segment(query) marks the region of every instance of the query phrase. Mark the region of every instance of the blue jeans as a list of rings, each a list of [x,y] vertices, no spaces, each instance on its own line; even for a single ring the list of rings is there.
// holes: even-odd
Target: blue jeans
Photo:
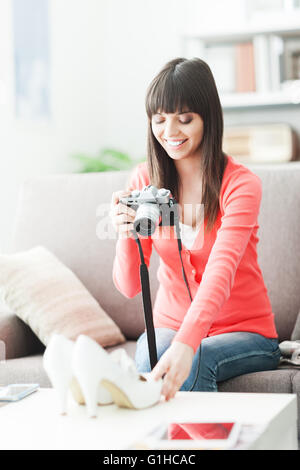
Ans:
[[[267,338],[257,333],[243,332],[232,332],[204,338],[194,356],[191,371],[189,376],[180,388],[181,391],[204,391],[217,392],[217,383],[247,373],[276,369],[279,363],[280,355],[280,350],[278,344],[278,340],[274,338]],[[151,368],[149,358],[147,337],[145,332],[138,338],[135,356],[136,367],[139,372],[150,372]],[[158,360],[171,344],[172,340],[177,331],[166,328],[156,328],[155,331]]]

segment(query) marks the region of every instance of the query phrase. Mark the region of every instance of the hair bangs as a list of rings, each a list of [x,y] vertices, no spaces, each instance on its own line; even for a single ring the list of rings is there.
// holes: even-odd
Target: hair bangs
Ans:
[[[187,112],[185,111],[196,112],[197,106],[188,90],[188,84],[185,84],[173,71],[160,77],[150,85],[146,98],[146,110],[149,120],[155,114],[159,112],[166,113]]]

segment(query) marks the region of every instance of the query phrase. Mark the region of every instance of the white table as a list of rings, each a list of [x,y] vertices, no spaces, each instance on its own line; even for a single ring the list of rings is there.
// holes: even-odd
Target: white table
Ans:
[[[41,389],[17,403],[10,403],[0,407],[1,436],[0,449],[101,449],[108,450],[125,449],[164,419],[172,421],[176,420],[213,422],[217,420],[225,422],[237,421],[247,425],[255,425],[256,431],[249,441],[242,435],[237,448],[262,449],[297,449],[297,406],[296,395],[288,394],[221,393],[193,392],[178,392],[175,398],[166,403],[162,397],[161,402],[153,407],[142,410],[135,410],[119,408],[115,405],[102,406],[98,407],[98,418],[87,418],[85,406],[79,406],[70,396],[67,416],[58,414],[56,396],[53,389]]]

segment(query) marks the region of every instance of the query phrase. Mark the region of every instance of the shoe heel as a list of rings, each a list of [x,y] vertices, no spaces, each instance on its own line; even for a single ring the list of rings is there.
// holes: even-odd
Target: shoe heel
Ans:
[[[72,375],[71,364],[71,358],[73,347],[73,342],[61,335],[54,334],[51,338],[45,351],[43,357],[43,366],[56,393],[60,414],[67,414],[67,404],[68,390]]]
[[[81,389],[87,409],[88,417],[97,417],[97,413],[98,403],[97,404],[99,382],[97,378],[93,377],[91,378],[86,376],[86,374],[81,374],[77,370],[76,377]]]
[[[84,335],[80,335],[75,343],[72,360],[72,368],[74,376],[78,382],[80,388],[82,392],[87,408],[87,413],[89,417],[96,417],[97,415],[98,400],[100,383],[103,377],[103,363],[101,360],[102,357],[108,355],[94,340]],[[110,398],[110,394],[109,396],[104,389],[102,395]]]
[[[61,415],[66,415],[67,413],[67,407],[68,389],[69,383],[67,382],[63,383],[60,379],[58,381],[57,379],[52,377],[52,379],[50,378],[51,381],[56,394],[59,407],[59,411]]]
[[[75,377],[73,376],[70,384],[70,388],[71,394],[74,400],[80,405],[85,405],[85,401],[80,387]]]

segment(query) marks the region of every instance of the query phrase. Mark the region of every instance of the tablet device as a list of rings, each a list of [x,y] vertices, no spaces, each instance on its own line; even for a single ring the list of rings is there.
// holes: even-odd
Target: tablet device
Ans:
[[[0,388],[0,401],[12,402],[20,400],[30,394],[34,392],[39,388],[39,384],[13,384],[3,387]]]
[[[150,449],[191,449],[195,450],[208,449],[229,449],[234,447],[237,441],[241,427],[239,423],[235,422],[199,422],[174,422],[162,423],[147,434],[143,440],[143,444]]]

